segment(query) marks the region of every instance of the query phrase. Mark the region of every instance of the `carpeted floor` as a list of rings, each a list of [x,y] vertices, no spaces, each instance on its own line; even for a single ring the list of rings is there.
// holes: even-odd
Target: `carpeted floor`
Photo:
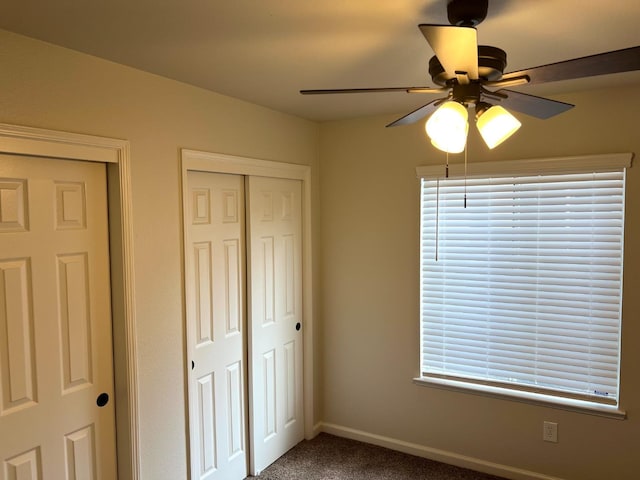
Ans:
[[[249,479],[272,480],[443,480],[505,480],[498,477],[433,461],[380,447],[327,434],[322,433],[310,441],[303,441],[270,466],[257,477],[248,477]]]

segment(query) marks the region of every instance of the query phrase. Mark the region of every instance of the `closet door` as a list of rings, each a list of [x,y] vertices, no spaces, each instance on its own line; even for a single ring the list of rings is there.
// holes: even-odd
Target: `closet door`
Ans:
[[[9,480],[34,479],[67,479],[108,480],[116,478],[115,407],[113,400],[113,380],[106,168],[102,163],[60,160],[20,156],[0,155],[0,478]]]
[[[186,299],[189,408],[190,452],[190,479],[240,480],[246,478],[247,468],[246,448],[245,355],[246,343],[244,329],[245,298],[244,181],[242,176],[189,171],[187,178],[187,194],[185,198],[185,281]]]
[[[301,181],[279,179],[247,176],[248,248],[249,281],[248,286],[250,381],[249,395],[250,399],[251,441],[250,453],[252,474],[258,473],[303,439],[302,366],[302,303],[301,216]]]

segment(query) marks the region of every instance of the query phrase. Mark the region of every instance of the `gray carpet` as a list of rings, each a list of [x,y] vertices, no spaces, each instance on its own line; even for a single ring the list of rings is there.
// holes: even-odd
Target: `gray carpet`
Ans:
[[[265,480],[437,480],[505,480],[498,477],[433,461],[380,447],[327,434],[322,433],[310,441],[304,441],[293,448],[258,476],[247,478]]]

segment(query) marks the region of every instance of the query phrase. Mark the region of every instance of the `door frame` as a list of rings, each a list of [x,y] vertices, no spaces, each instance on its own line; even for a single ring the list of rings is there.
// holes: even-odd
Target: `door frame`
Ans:
[[[118,475],[120,479],[138,480],[140,475],[139,462],[139,430],[136,331],[134,300],[134,273],[129,141],[8,124],[0,124],[0,153],[44,157],[52,159],[92,161],[106,164],[109,213],[109,233],[112,299],[111,297],[114,358],[114,383],[116,408],[116,431]]]
[[[311,439],[315,434],[313,422],[314,416],[314,394],[313,315],[311,209],[311,166],[295,164],[186,149],[181,149],[182,188],[183,206],[187,204],[187,171],[233,174],[247,176],[258,176],[298,180],[302,181],[302,265],[303,341],[303,399],[304,433],[306,439]],[[188,397],[189,368],[187,358],[187,340],[185,336],[185,392]],[[186,247],[185,213],[183,210],[183,266],[185,258],[184,249]],[[188,328],[186,317],[186,304],[183,313],[185,324]],[[186,302],[186,296],[184,289],[182,301]],[[190,429],[188,411],[186,421]],[[185,283],[183,278],[183,289]]]

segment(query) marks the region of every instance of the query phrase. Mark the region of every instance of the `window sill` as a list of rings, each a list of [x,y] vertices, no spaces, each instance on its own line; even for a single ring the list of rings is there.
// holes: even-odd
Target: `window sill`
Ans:
[[[626,412],[615,406],[602,405],[579,400],[559,398],[536,393],[516,391],[498,387],[474,384],[448,379],[442,379],[422,377],[413,378],[413,383],[421,386],[432,387],[495,398],[503,400],[520,402],[534,405],[560,409],[585,414],[593,415],[620,420],[626,420]]]

